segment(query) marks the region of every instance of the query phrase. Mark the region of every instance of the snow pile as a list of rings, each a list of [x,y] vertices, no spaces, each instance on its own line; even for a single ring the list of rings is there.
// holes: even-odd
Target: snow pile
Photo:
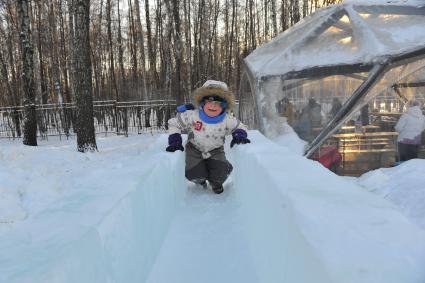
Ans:
[[[421,159],[415,159],[403,163],[396,167],[378,169],[367,173],[358,178],[357,183],[366,189],[379,195],[397,205],[406,216],[422,228],[425,229],[425,160]]]

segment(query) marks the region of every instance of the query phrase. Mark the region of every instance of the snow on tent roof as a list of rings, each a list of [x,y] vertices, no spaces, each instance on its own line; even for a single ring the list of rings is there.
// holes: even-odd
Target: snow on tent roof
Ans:
[[[371,1],[359,0],[351,0],[344,3],[323,8],[302,20],[297,24],[276,37],[270,42],[258,48],[245,58],[246,64],[255,77],[282,75],[292,71],[299,71],[314,67],[373,63],[383,57],[401,55],[425,47],[425,0],[389,0],[385,1],[379,0]]]

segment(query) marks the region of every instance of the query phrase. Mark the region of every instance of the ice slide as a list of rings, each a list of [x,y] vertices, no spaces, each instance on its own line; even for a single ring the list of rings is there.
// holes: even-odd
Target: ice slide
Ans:
[[[390,203],[362,190],[329,172],[319,164],[294,154],[284,147],[277,146],[255,131],[250,131],[252,144],[227,151],[235,169],[221,196],[188,185],[184,179],[184,155],[162,152],[166,139],[162,137],[144,157],[146,163],[140,183],[117,200],[107,196],[79,195],[56,204],[47,211],[36,216],[31,231],[19,231],[0,241],[0,282],[116,282],[120,283],[143,282],[159,283],[164,282],[270,282],[397,283],[419,283],[425,281],[425,234],[399,213]],[[57,228],[49,225],[53,212],[60,213],[67,225]],[[80,218],[90,212],[98,217]]]

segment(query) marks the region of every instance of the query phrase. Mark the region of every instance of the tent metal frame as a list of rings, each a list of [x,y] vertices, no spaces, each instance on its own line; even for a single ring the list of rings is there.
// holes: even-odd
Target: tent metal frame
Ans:
[[[307,157],[311,157],[315,152],[323,143],[327,139],[335,132],[349,119],[351,114],[358,110],[363,105],[359,105],[359,102],[368,94],[370,89],[390,70],[399,66],[403,65],[425,58],[425,47],[412,52],[395,57],[387,57],[386,59],[380,60],[380,63],[375,64],[373,68],[370,70],[368,78],[358,87],[342,106],[340,110],[335,115],[312,142],[308,144],[304,155]]]

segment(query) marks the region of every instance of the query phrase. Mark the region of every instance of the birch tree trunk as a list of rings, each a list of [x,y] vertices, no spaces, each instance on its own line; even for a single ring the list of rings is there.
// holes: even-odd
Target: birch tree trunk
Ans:
[[[6,83],[7,96],[5,100],[7,101],[9,107],[10,106],[14,106],[16,105],[14,100],[13,97],[13,93],[8,77],[8,72],[7,68],[6,63],[3,57],[2,51],[0,49],[0,73]]]
[[[73,88],[73,83],[75,80],[73,76],[74,74],[74,52],[73,48],[74,40],[74,14],[73,10],[74,4],[74,0],[67,0],[68,15],[69,19],[68,18],[69,25],[68,36],[69,56],[69,60],[68,64],[69,68],[70,89],[69,88],[70,96],[75,99],[75,91]]]
[[[185,72],[187,77],[186,82],[185,100],[186,98],[188,101],[191,96],[191,91],[193,86],[192,79],[192,74],[193,70],[192,65],[192,52],[191,29],[191,14],[190,16],[191,11],[190,6],[191,8],[191,4],[189,0],[183,0],[184,12],[184,19],[185,23],[184,27],[185,33],[185,40],[186,46],[185,44],[186,51],[185,49],[186,55],[186,67]]]
[[[236,4],[237,6],[236,0],[232,0],[232,9],[231,24],[231,28],[229,40],[228,54],[227,65],[227,74],[226,83],[231,84],[232,66],[232,57],[234,56],[233,52],[233,48],[234,36],[236,28]],[[239,60],[234,60],[235,63]]]
[[[291,26],[297,23],[300,19],[300,13],[299,0],[291,0]]]
[[[38,38],[37,46],[38,50],[39,68],[40,87],[41,91],[41,100],[42,104],[46,104],[48,100],[47,83],[46,83],[44,55],[43,40],[44,37],[42,31],[44,27],[42,27],[42,21],[41,17],[42,11],[42,6],[41,2],[37,1],[37,14],[36,12],[37,18],[37,35],[38,33],[37,40]]]
[[[144,100],[148,100],[146,81],[146,71],[145,73],[146,65],[146,61],[144,47],[144,42],[143,29],[140,16],[140,7],[139,0],[135,0],[135,10],[136,18],[135,16],[136,24],[136,33],[137,35],[138,49],[140,53],[140,71],[142,78],[142,87],[143,92],[142,96]]]
[[[73,59],[74,65],[73,88],[75,92],[76,108],[77,115],[76,119],[77,141],[77,149],[81,152],[93,151],[97,150],[93,117],[92,79],[91,59],[90,52],[89,29],[90,21],[89,17],[90,11],[90,0],[74,0],[74,4],[72,12],[74,16],[74,45]]]
[[[37,146],[37,126],[35,102],[35,94],[33,68],[33,48],[31,39],[31,35],[29,11],[29,0],[17,0],[17,7],[19,18],[21,52],[22,68],[22,84],[24,95],[24,132],[23,143],[24,145]]]
[[[58,47],[57,30],[57,25],[55,11],[54,3],[53,0],[50,4],[48,17],[49,21],[49,33],[50,37],[49,40],[50,46],[51,63],[53,83],[53,88],[56,98],[59,103],[63,103],[62,89],[61,84],[60,74],[59,57]]]
[[[13,86],[15,100],[16,104],[14,105],[18,105],[21,97],[21,91],[19,85],[19,81],[17,77],[18,69],[15,63],[15,58],[13,50],[15,50],[14,45],[12,41],[12,37],[11,33],[9,33],[7,39],[7,47],[9,60],[10,70],[12,78],[12,82]]]
[[[113,99],[114,99],[119,102],[119,95],[116,80],[115,72],[114,55],[113,43],[112,32],[112,16],[111,18],[112,10],[112,5],[111,0],[107,0],[107,10],[106,14],[107,26],[108,41],[109,55],[109,66],[111,91]]]
[[[147,44],[148,50],[149,64],[150,68],[149,72],[151,73],[150,80],[153,85],[153,88],[157,88],[159,84],[159,80],[157,75],[156,66],[156,55],[153,49],[153,44],[151,26],[149,6],[149,1],[145,0],[145,4],[146,26]]]
[[[308,0],[303,0],[303,11],[302,9],[303,13],[303,17],[305,17],[309,14],[308,9]]]
[[[122,43],[121,19],[121,14],[119,4],[119,0],[117,3],[118,23],[118,33],[117,37],[118,49],[118,58],[120,74],[120,93],[121,93],[120,97],[125,101],[126,101],[128,95],[127,91],[128,91],[126,82],[125,78],[125,74],[123,58],[124,54]]]
[[[277,17],[276,4],[275,0],[271,0],[271,10],[272,14],[271,15],[273,30],[272,36],[273,38],[278,34],[277,21]]]
[[[65,40],[65,28],[63,12],[62,4],[62,0],[58,0],[58,5],[60,33],[60,52],[61,54],[60,58],[62,73],[62,75],[64,83],[64,94],[65,102],[70,104],[71,100],[69,85],[68,73],[67,58],[68,57],[66,45]]]
[[[139,78],[138,69],[138,60],[137,51],[138,47],[137,40],[137,36],[134,15],[132,0],[128,0],[128,17],[129,41],[129,45],[131,61],[132,77],[131,82],[131,86],[132,92],[136,94],[139,99],[143,99],[139,93],[138,82]]]
[[[174,43],[175,51],[174,49],[175,59],[175,72],[176,94],[177,105],[182,104],[184,100],[182,92],[181,71],[181,66],[182,54],[183,46],[181,38],[180,24],[179,5],[180,1],[174,0],[173,3],[174,22],[175,28],[175,36]]]
[[[103,66],[106,66],[105,61],[105,57],[103,48],[104,44],[103,45],[104,38],[102,33],[103,11],[103,5],[104,1],[100,0],[99,6],[99,13],[96,17],[96,22],[93,18],[93,30],[92,37],[93,41],[91,53],[92,59],[93,57],[92,64],[94,77],[94,81],[95,85],[93,87],[93,97],[97,99],[104,99],[105,96],[103,91],[104,87],[103,80],[104,76],[102,72]]]

